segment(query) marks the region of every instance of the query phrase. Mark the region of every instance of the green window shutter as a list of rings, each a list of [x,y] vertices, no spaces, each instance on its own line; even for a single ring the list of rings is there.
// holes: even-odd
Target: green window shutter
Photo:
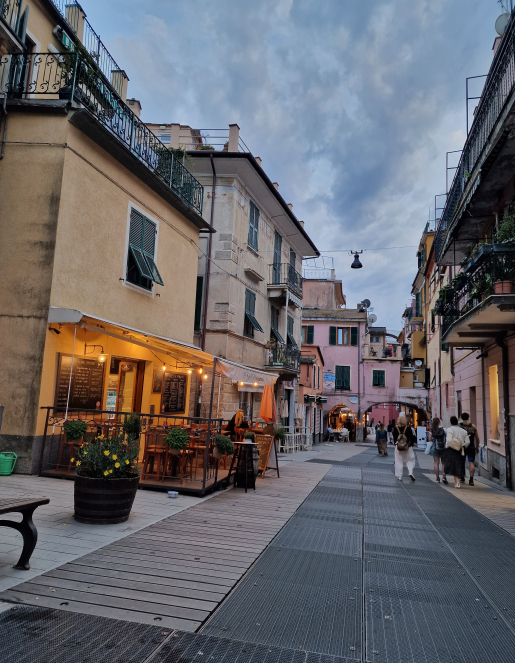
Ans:
[[[155,223],[136,210],[132,208],[129,233],[129,248],[141,277],[155,282],[160,285],[164,285],[156,264],[154,259],[155,255],[155,244],[157,228]]]
[[[333,326],[329,326],[329,344],[332,345],[336,345],[336,340],[337,328]]]
[[[358,328],[356,327],[352,327],[351,330],[351,346],[358,346]]]
[[[314,326],[308,326],[307,329],[307,338],[306,343],[311,345],[312,343],[313,345],[314,331]]]
[[[374,370],[373,373],[373,386],[380,387],[384,387],[385,385],[385,372],[380,370]]]
[[[249,224],[248,239],[248,245],[253,249],[257,251],[258,249],[259,225],[259,218],[260,212],[256,205],[250,200]]]
[[[200,329],[201,318],[203,295],[203,276],[197,276],[196,297],[195,306],[194,327],[195,331]]]
[[[344,388],[344,370],[343,372],[344,367],[342,366],[335,366],[335,389],[340,390]]]
[[[344,366],[343,369],[343,389],[347,390],[351,390],[350,375],[350,366]]]

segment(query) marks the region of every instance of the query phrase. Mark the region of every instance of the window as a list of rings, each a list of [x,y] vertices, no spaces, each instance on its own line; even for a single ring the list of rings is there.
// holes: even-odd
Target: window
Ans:
[[[131,212],[129,235],[129,248],[127,260],[126,280],[131,283],[147,290],[152,290],[153,281],[160,285],[164,285],[154,260],[157,228],[155,223],[133,208]]]
[[[255,293],[248,289],[245,290],[245,308],[244,335],[253,338],[254,336],[254,331],[264,332],[254,316],[255,312],[255,307],[256,297]]]
[[[313,368],[313,387],[315,390],[316,386],[316,366],[314,363]]]
[[[495,440],[500,440],[499,411],[499,395],[498,372],[498,365],[493,365],[488,368],[489,384],[490,408],[490,439]]]
[[[271,308],[271,338],[274,339],[280,343],[284,344],[284,340],[279,331],[279,309],[273,306]]]
[[[370,342],[373,343],[381,343],[381,337],[379,336],[371,336],[370,338]]]
[[[194,324],[194,330],[200,330],[201,326],[201,314],[202,310],[203,290],[203,276],[197,276],[196,297],[195,305]]]
[[[320,389],[320,365],[318,365],[317,369],[317,379],[318,389]]]
[[[329,345],[349,345],[352,335],[352,329],[347,327],[329,327]]]
[[[314,332],[314,326],[303,326],[301,329],[301,342],[304,343],[309,344],[313,344]]]
[[[273,268],[272,269],[272,283],[277,284],[281,283],[281,271],[282,249],[282,236],[275,230],[274,241]]]
[[[353,327],[352,329],[351,327],[351,346],[358,346],[358,329],[357,327]]]
[[[248,421],[253,419],[254,393],[250,392],[241,391],[239,394],[239,409],[243,410],[244,416],[244,420]]]
[[[295,333],[293,332],[294,326],[294,321],[293,317],[288,315],[287,318],[287,344],[292,346],[296,348],[298,347],[293,334]]]
[[[158,134],[159,140],[163,143],[170,143],[171,141],[171,133],[167,132],[169,133],[160,133]]]
[[[383,370],[373,370],[372,382],[372,386],[377,387],[385,387],[385,371]]]
[[[350,372],[351,370],[350,366],[335,366],[335,390],[350,390],[351,388]]]
[[[260,213],[256,205],[250,200],[249,226],[248,237],[248,246],[258,252],[259,219]]]

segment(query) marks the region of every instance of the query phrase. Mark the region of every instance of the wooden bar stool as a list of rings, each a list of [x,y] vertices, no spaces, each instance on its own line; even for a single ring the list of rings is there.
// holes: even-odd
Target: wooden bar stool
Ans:
[[[156,475],[158,480],[165,471],[165,459],[168,449],[164,442],[166,433],[155,431],[145,432],[145,444],[142,464],[141,479],[144,480],[147,474]],[[151,470],[149,473],[149,465],[151,465]]]

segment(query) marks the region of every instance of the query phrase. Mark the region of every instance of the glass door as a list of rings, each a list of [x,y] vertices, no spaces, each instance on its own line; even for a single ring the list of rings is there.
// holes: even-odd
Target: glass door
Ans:
[[[136,385],[138,364],[135,362],[130,362],[121,360],[119,366],[118,389],[118,397],[116,410],[120,412],[133,412],[134,400],[136,389]]]

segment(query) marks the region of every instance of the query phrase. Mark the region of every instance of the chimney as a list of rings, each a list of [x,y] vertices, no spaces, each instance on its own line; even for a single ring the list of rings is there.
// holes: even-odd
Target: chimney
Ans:
[[[255,159],[257,162],[259,166],[260,164],[260,167],[262,162],[261,158],[256,156]]]
[[[274,188],[278,191],[279,189],[279,184],[276,182],[273,183]]]
[[[123,101],[127,101],[127,87],[129,79],[125,71],[123,70],[113,70],[111,73],[111,83],[115,90],[119,94]]]
[[[303,229],[304,227],[304,221],[299,221],[300,224]]]
[[[229,124],[229,129],[228,152],[238,152],[239,136],[240,127],[236,124]]]
[[[134,98],[130,99],[127,99],[127,103],[129,107],[139,119],[141,112],[142,109],[140,101]]]
[[[289,203],[287,205],[290,211],[292,211],[293,207],[293,204]]]
[[[180,148],[180,124],[173,123],[170,125],[171,133],[171,138],[170,147],[174,149]]]

